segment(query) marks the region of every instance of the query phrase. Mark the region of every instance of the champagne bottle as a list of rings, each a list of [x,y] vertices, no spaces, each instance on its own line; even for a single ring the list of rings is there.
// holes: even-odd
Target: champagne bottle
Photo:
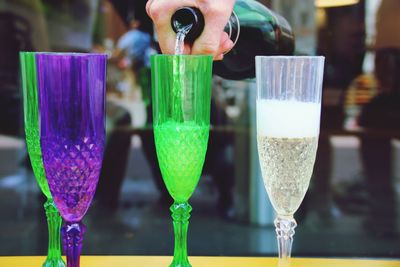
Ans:
[[[294,51],[294,35],[288,22],[282,17],[255,0],[237,0],[231,17],[225,29],[225,30],[235,44],[233,48],[225,55],[223,60],[214,62],[213,73],[227,79],[238,80],[255,77],[255,56],[260,55],[291,55]],[[201,13],[197,8],[191,7],[186,7],[176,11],[171,20],[172,27],[176,33],[183,27],[192,24],[191,28],[184,42],[192,43],[196,38],[200,36],[204,27],[204,19]]]

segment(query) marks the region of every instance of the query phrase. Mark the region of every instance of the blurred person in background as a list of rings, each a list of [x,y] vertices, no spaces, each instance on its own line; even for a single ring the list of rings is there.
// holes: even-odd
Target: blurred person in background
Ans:
[[[318,220],[323,224],[329,224],[342,215],[340,209],[336,204],[337,200],[332,187],[333,164],[334,156],[331,141],[330,131],[342,130],[345,118],[344,109],[344,95],[352,80],[362,72],[362,64],[365,52],[365,27],[364,2],[359,0],[359,4],[323,9],[324,18],[324,22],[318,25],[317,44],[317,54],[325,56],[325,65],[323,83],[324,89],[321,110],[321,133],[318,144],[318,148],[313,172],[313,176],[310,182],[310,188],[307,193],[303,202],[299,209],[298,218],[299,223],[304,220],[310,210],[316,211]]]
[[[142,21],[132,13],[128,16],[129,30],[118,39],[117,47],[113,53],[110,61],[116,64],[123,71],[128,75],[134,75],[133,81],[141,87],[143,99],[147,108],[147,122],[152,121],[152,116],[150,102],[150,93],[151,89],[150,82],[150,55],[155,53],[152,47],[152,36],[142,26]],[[111,211],[117,210],[122,183],[125,175],[129,153],[131,140],[131,133],[122,131],[116,131],[110,134],[114,137],[110,142],[104,161],[101,175],[96,195],[95,197],[99,205]],[[165,187],[162,183],[161,174],[158,167],[158,162],[156,157],[155,146],[152,133],[147,133],[142,136],[142,147],[157,186],[162,194],[160,201],[165,203],[167,193]],[[131,126],[132,119],[130,113],[125,109],[115,104],[109,103],[109,113],[112,112],[119,118],[118,123],[114,126]],[[141,11],[136,9],[136,13]],[[134,88],[128,88],[129,91]]]
[[[400,27],[400,1],[396,0],[383,0],[377,14],[376,27],[375,56],[375,76],[378,82],[378,93],[370,102],[363,107],[357,123],[362,127],[367,129],[375,129],[391,131],[392,130],[396,131],[400,130],[400,39],[400,35],[395,33]],[[367,184],[369,211],[367,220],[365,223],[366,228],[384,237],[394,237],[396,232],[396,196],[393,181],[393,163],[391,139],[390,136],[382,137],[364,136],[361,140],[361,155]]]
[[[20,87],[19,56],[19,51],[46,51],[69,52],[91,52],[93,48],[93,38],[96,19],[99,9],[99,0],[33,0],[29,1],[19,0],[0,1],[0,105],[1,109],[0,116],[0,134],[23,136],[22,100]],[[130,135],[123,134],[112,131],[116,126],[129,125],[131,120],[128,114],[120,108],[107,103],[107,119],[109,128],[107,132],[107,142],[103,161],[102,176],[106,175],[117,179],[124,176],[124,161],[119,161],[118,157],[127,154],[130,142]],[[29,157],[26,156],[26,166],[30,171]]]
[[[113,57],[123,61],[124,65],[129,66],[134,70],[132,71],[138,72],[141,68],[145,67],[149,68],[150,64],[149,54],[151,47],[151,38],[150,34],[146,32],[141,29],[141,21],[135,18],[133,14],[128,17],[129,26],[129,30],[122,36],[120,38],[117,43],[117,49],[113,52]]]
[[[0,113],[0,132],[9,135],[21,135],[23,131],[22,123],[22,116],[21,95],[19,85],[19,51],[78,51],[89,52],[92,48],[92,36],[95,18],[97,12],[98,0],[83,0],[79,1],[57,0],[33,0],[29,1],[23,0],[2,0],[0,4],[0,103],[2,110]]]
[[[229,117],[227,114],[227,109],[229,100],[234,101],[226,96],[226,86],[223,79],[215,75],[213,79],[211,104],[210,123],[214,130],[210,131],[207,151],[203,169],[203,173],[211,176],[213,181],[216,186],[218,191],[217,210],[220,216],[224,219],[229,220],[233,220],[236,215],[236,211],[234,208],[234,204],[233,189],[235,180],[234,163],[234,156],[229,154],[234,145],[235,134],[231,131],[220,131],[215,128],[222,128],[229,125]]]

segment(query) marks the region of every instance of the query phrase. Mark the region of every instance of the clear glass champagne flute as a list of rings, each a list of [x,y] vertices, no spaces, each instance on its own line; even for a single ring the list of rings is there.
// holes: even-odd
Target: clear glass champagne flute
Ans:
[[[176,55],[155,55],[151,57],[154,134],[157,156],[163,179],[170,194],[173,198],[174,202],[170,209],[172,213],[175,240],[174,255],[171,267],[191,267],[187,255],[187,238],[188,222],[192,208],[188,201],[196,187],[201,175],[206,153],[209,135],[210,119],[212,62],[212,56]]]
[[[37,53],[36,61],[38,76],[40,123],[40,136],[44,167],[49,187],[55,203],[64,221],[61,231],[63,238],[64,249],[66,254],[68,267],[79,267],[84,234],[86,230],[82,220],[92,201],[96,188],[102,163],[105,140],[105,89],[106,67],[106,54],[54,53]]]
[[[314,165],[319,137],[324,56],[257,56],[256,61],[257,99],[256,103],[257,131],[257,139],[260,164],[265,187],[271,202],[277,214],[275,221],[279,253],[279,266],[290,266],[290,261],[294,230],[297,224],[293,216],[300,205],[308,188]]]
[[[61,257],[60,240],[60,230],[62,219],[58,211],[51,195],[43,165],[42,155],[40,145],[39,118],[38,94],[35,52],[20,52],[20,57],[24,111],[24,124],[26,144],[34,175],[41,190],[48,200],[44,204],[48,225],[48,252],[47,257],[42,267],[64,267],[65,264]]]

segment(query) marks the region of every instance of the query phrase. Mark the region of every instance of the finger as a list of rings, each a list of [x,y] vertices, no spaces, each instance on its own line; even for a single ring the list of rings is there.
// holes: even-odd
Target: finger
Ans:
[[[233,43],[226,32],[222,32],[224,33],[221,33],[219,50],[214,58],[215,61],[223,60],[224,55],[229,52],[232,48],[233,47]]]
[[[224,55],[229,52],[232,48],[233,47],[233,43],[226,32],[222,32],[221,34],[220,41],[220,45],[217,53],[215,57],[214,58],[215,61],[223,60]]]
[[[162,28],[160,34],[158,34],[160,48],[163,54],[175,54],[176,52],[176,35],[174,31],[168,29],[168,27],[164,27],[166,28]],[[184,45],[182,53],[185,54],[190,54],[192,53],[192,49],[191,44],[185,43],[184,44]]]
[[[200,9],[204,15],[205,25],[204,29],[202,33],[199,37],[194,43],[192,49],[192,54],[207,54],[215,56],[218,56],[220,47],[221,35],[231,13],[232,8],[230,6],[226,6],[222,5],[222,2],[216,1],[210,3],[206,6],[200,6]],[[234,1],[232,1],[231,4],[233,8]]]
[[[223,28],[220,24],[215,23],[219,21],[214,18],[209,18],[211,19],[205,19],[205,25],[204,29],[202,33],[197,40],[196,39],[193,45],[192,52],[194,54],[204,54],[211,55],[215,56],[219,50],[220,34],[221,33]]]
[[[152,2],[155,0],[148,0],[145,7],[146,12],[150,17],[150,6],[151,8]]]
[[[225,54],[227,53],[233,48],[234,44],[232,40],[230,38],[226,32],[224,32],[221,34],[220,43],[219,49],[217,55],[220,53]]]
[[[160,48],[162,53],[165,54],[174,54],[175,52],[175,43],[176,35],[174,31],[170,29],[170,27],[161,26],[161,27],[156,28],[156,32],[159,43]]]
[[[224,54],[219,54],[218,56],[214,57],[215,62],[216,61],[220,61],[223,60]]]

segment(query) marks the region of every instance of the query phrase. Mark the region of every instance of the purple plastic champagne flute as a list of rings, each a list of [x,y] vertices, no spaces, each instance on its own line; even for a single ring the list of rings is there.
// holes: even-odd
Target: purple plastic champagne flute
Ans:
[[[65,221],[61,231],[63,238],[64,249],[66,254],[68,267],[79,267],[83,238],[86,228],[82,221],[83,217],[88,209],[94,195],[98,180],[102,162],[105,138],[105,94],[106,56],[101,54],[57,53],[38,53],[36,56],[38,77],[41,137],[41,144],[44,167],[50,190],[56,205]]]

